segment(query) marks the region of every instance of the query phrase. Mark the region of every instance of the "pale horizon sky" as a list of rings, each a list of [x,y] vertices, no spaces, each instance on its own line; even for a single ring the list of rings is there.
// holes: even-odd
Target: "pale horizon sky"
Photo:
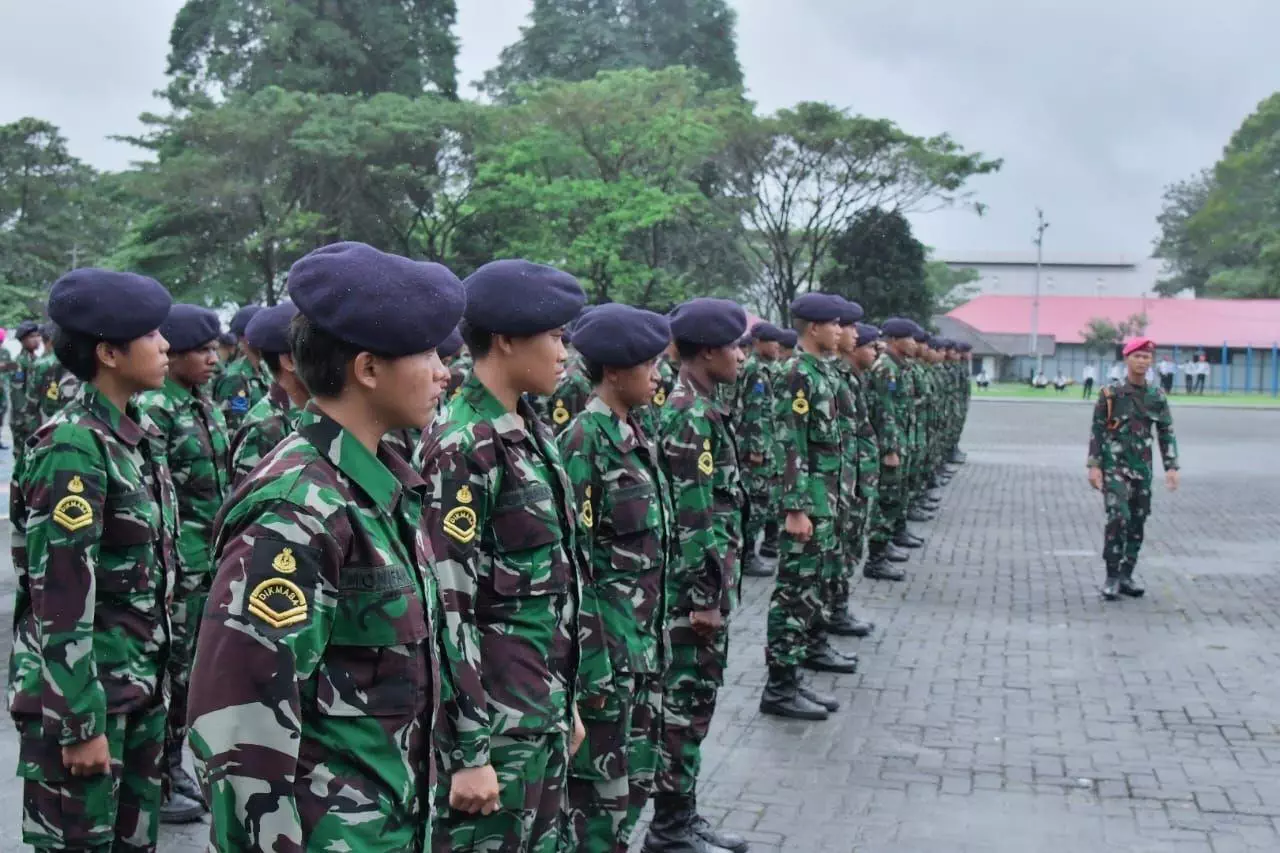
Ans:
[[[1280,89],[1280,64],[1275,61],[1273,34],[1280,32],[1280,4],[1272,0],[1080,0],[971,0],[965,4],[920,0],[732,0],[738,15],[738,48],[750,96],[766,112],[804,100],[826,101],[867,115],[890,118],[914,134],[950,133],[964,146],[1006,160],[1001,173],[973,182],[972,190],[990,208],[985,218],[957,210],[913,216],[917,237],[943,253],[1032,252],[1036,206],[1042,206],[1050,223],[1045,252],[1144,258],[1150,253],[1163,187],[1214,163],[1230,135],[1263,98]],[[141,153],[107,137],[139,132],[138,114],[164,108],[151,94],[163,86],[169,28],[182,0],[0,0],[0,124],[31,114],[59,124],[74,155],[101,169],[120,169]],[[465,94],[518,34],[532,0],[458,0],[459,76]]]

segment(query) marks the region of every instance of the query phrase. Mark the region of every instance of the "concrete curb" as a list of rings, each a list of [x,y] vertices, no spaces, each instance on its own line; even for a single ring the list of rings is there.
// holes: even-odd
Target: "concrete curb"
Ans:
[[[973,395],[971,402],[1044,405],[1085,405],[1092,406],[1095,400],[1082,400],[1078,397],[1071,399],[1056,399],[1052,398],[1036,399],[1016,397],[1005,398]],[[1186,408],[1264,412],[1275,413],[1280,412],[1280,400],[1276,404],[1254,405],[1223,402],[1189,404]],[[1179,407],[1177,397],[1171,397],[1170,401],[1175,409]]]

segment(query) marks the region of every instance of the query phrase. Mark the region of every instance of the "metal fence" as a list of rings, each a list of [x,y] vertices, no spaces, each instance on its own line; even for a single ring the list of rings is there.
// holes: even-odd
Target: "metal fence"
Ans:
[[[1184,361],[1189,357],[1197,360],[1203,353],[1211,366],[1205,389],[1207,394],[1257,393],[1280,397],[1280,342],[1268,349],[1219,347],[1187,348],[1176,347],[1158,349],[1154,363],[1170,357],[1176,366],[1174,393],[1185,393]],[[1058,345],[1054,356],[1042,359],[1042,369],[1051,385],[1059,373],[1077,384],[1081,382],[1085,366],[1091,364],[1097,369],[1099,382],[1107,382],[1113,365],[1123,363],[1118,359],[1100,358],[1077,345]],[[1026,355],[1005,360],[999,379],[1003,381],[1027,381],[1035,370],[1035,359]]]

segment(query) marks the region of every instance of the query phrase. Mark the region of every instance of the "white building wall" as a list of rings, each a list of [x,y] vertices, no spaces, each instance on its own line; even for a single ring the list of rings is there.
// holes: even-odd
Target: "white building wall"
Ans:
[[[1144,294],[1155,296],[1155,285],[1159,277],[1161,262],[1149,259],[1131,262],[1125,260],[1047,259],[1041,270],[1041,296],[1140,297]],[[981,278],[971,286],[971,295],[1032,296],[1035,291],[1035,258],[1006,258],[998,256],[968,256],[959,253],[940,257],[954,269],[975,269]]]

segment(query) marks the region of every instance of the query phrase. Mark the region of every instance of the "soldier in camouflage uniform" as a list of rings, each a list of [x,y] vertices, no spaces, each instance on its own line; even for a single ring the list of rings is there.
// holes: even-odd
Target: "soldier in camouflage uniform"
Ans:
[[[249,344],[261,353],[262,360],[274,378],[266,396],[252,407],[243,419],[231,442],[231,484],[236,489],[256,466],[288,435],[294,431],[301,409],[310,400],[310,394],[298,376],[290,349],[289,328],[298,310],[290,300],[257,312],[248,325],[245,334]]]
[[[639,409],[634,414],[637,422],[644,432],[656,441],[660,432],[661,412],[674,387],[678,370],[678,355],[673,341],[658,358],[655,365],[658,378],[658,385],[650,404]]]
[[[957,342],[957,385],[959,392],[960,419],[956,429],[956,441],[948,461],[954,465],[964,464],[966,457],[965,453],[959,448],[959,439],[962,434],[968,413],[972,390],[972,345],[966,342]]]
[[[47,422],[75,397],[79,389],[79,381],[56,359],[53,349],[55,331],[53,323],[42,324],[40,331],[43,353],[34,363],[32,380],[29,385],[33,398],[34,407],[41,425]]]
[[[863,550],[869,550],[871,534],[874,526],[879,503],[879,486],[881,463],[879,436],[884,428],[884,414],[881,399],[874,394],[871,385],[870,371],[879,356],[880,329],[873,325],[858,322],[855,326],[854,350],[845,358],[852,371],[856,398],[865,413],[865,420],[861,421],[856,435],[857,451],[858,486],[854,509],[862,525],[857,534]]]
[[[887,341],[887,349],[879,355],[869,371],[869,403],[875,425],[881,457],[878,504],[871,533],[868,559],[863,571],[865,578],[902,581],[906,573],[888,564],[894,537],[905,528],[908,495],[906,480],[914,404],[909,375],[905,372],[906,360],[915,352],[914,335],[917,326],[909,320],[892,317],[881,326],[881,333]]]
[[[211,543],[214,519],[229,490],[229,439],[222,415],[202,388],[214,370],[219,322],[215,313],[198,305],[175,304],[160,329],[170,346],[169,375],[161,389],[141,395],[139,406],[160,437],[157,449],[164,456],[173,481],[180,521],[177,543],[179,564],[171,608],[172,640],[167,666],[170,695],[165,742],[165,768],[169,785],[161,816],[162,823],[185,823],[200,819],[204,812],[199,788],[183,767],[183,749],[186,739],[187,694],[191,663],[213,573]]]
[[[430,486],[426,521],[443,604],[446,637],[441,661],[447,689],[438,736],[442,778],[434,851],[554,853],[562,847],[567,764],[583,734],[574,705],[578,664],[579,555],[575,543],[577,516],[572,487],[552,436],[523,395],[553,392],[565,354],[560,339],[562,327],[577,315],[585,299],[577,280],[559,270],[519,260],[503,260],[484,265],[466,280],[467,304],[462,333],[476,365],[420,446],[417,459]]]
[[[1125,384],[1103,387],[1095,407],[1087,462],[1090,485],[1104,493],[1107,520],[1103,553],[1107,577],[1100,594],[1107,600],[1115,600],[1120,594],[1139,598],[1146,590],[1132,577],[1144,538],[1144,527],[1151,508],[1153,469],[1151,428],[1156,429],[1168,489],[1175,492],[1179,485],[1179,462],[1171,412],[1165,393],[1158,386],[1146,384],[1146,375],[1152,363],[1155,344],[1150,338],[1140,337],[1127,341],[1123,349],[1128,374]]]
[[[701,747],[710,727],[727,660],[730,616],[738,597],[743,513],[747,503],[728,413],[715,399],[717,386],[735,381],[744,357],[737,343],[746,330],[746,312],[728,300],[701,298],[680,305],[668,316],[682,366],[676,383],[662,410],[661,447],[671,477],[680,555],[668,572],[667,593],[671,656],[665,684],[663,743],[665,764],[655,783],[655,814],[643,847],[647,853],[717,849],[746,850],[743,838],[714,831],[697,812],[696,788],[701,764]]]
[[[650,403],[657,386],[655,359],[671,339],[668,321],[661,315],[619,304],[607,304],[575,324],[574,339],[594,390],[584,409],[558,439],[578,508],[578,541],[584,553],[578,692],[586,739],[570,765],[568,789],[570,849],[587,853],[624,853],[651,790],[659,762],[666,646],[664,585],[667,565],[674,556],[674,519],[670,488],[654,443],[635,423],[633,411]]]
[[[156,850],[164,721],[163,669],[170,642],[168,608],[174,582],[176,517],[170,478],[132,399],[134,394],[165,382],[167,344],[157,329],[169,311],[170,295],[156,281],[130,274],[83,268],[64,275],[50,290],[48,311],[58,326],[57,355],[84,383],[78,397],[33,436],[22,480],[17,484],[12,538],[17,585],[7,701],[20,737],[18,774],[24,781],[22,839],[38,851],[109,850],[119,853],[147,853]]]
[[[744,553],[743,576],[772,577],[773,569],[757,554],[757,542],[763,535],[766,523],[777,516],[777,474],[779,466],[776,448],[777,439],[775,417],[776,400],[775,385],[777,378],[774,367],[780,356],[779,338],[781,330],[772,324],[763,322],[753,327],[751,334],[752,351],[738,376],[733,414],[733,429],[743,469],[742,473],[750,504],[743,530]]]
[[[16,367],[14,360],[7,350],[0,346],[0,429],[8,415],[10,396],[10,378]],[[0,327],[0,345],[6,338],[6,331]],[[6,449],[10,447],[0,439],[0,449]]]
[[[846,462],[843,446],[847,436],[841,421],[839,379],[833,359],[841,338],[840,320],[850,304],[838,296],[811,292],[794,299],[790,310],[800,332],[799,351],[779,389],[777,414],[785,461],[780,502],[785,521],[781,535],[778,576],[768,613],[766,656],[768,679],[759,705],[762,713],[805,720],[822,720],[839,707],[835,699],[811,689],[800,677],[800,665],[825,671],[853,673],[857,658],[846,658],[827,644],[826,622],[830,591],[842,571],[842,542],[837,528],[843,511],[841,484]]]
[[[470,359],[464,352],[464,343],[459,332],[455,329],[437,349],[442,361],[450,372],[450,377],[443,400],[448,400],[465,379],[470,367]]]
[[[14,440],[14,461],[13,478],[15,482],[20,481],[22,460],[25,452],[26,441],[40,425],[38,392],[34,384],[37,378],[38,351],[40,346],[40,325],[32,321],[25,321],[17,327],[16,334],[21,348],[15,359],[15,366],[10,375],[11,404],[12,408],[11,429]]]
[[[212,396],[221,408],[230,431],[234,434],[251,407],[265,396],[271,382],[262,365],[260,355],[246,340],[245,331],[250,320],[261,310],[261,306],[247,305],[238,310],[231,321],[231,330],[238,338],[239,356],[224,366],[213,384]]]
[[[191,742],[211,813],[209,851],[359,851],[363,853],[420,853],[430,846],[433,769],[431,737],[440,694],[438,597],[422,525],[425,483],[405,462],[379,446],[379,433],[389,426],[424,426],[448,377],[433,348],[454,325],[465,300],[459,280],[444,267],[388,255],[359,243],[341,243],[317,249],[292,265],[288,290],[301,315],[290,330],[297,371],[315,397],[299,415],[296,429],[239,486],[220,513],[215,530],[216,575],[200,634],[189,695]]]

